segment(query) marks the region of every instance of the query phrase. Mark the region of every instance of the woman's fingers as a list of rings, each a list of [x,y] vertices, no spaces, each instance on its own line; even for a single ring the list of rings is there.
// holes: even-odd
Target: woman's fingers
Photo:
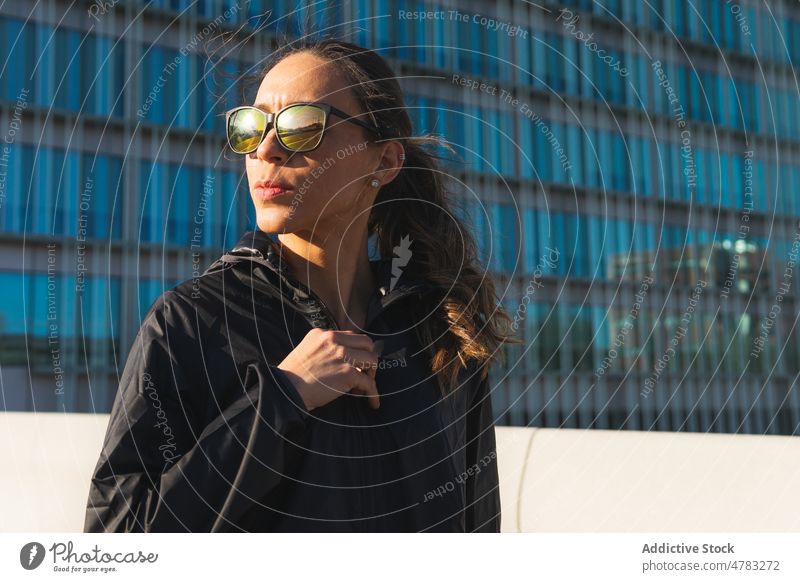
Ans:
[[[337,330],[333,332],[337,343],[347,348],[346,360],[351,364],[374,379],[377,372],[379,348],[376,344],[368,335],[348,330]]]
[[[367,397],[368,404],[371,408],[376,409],[380,406],[380,402],[379,395],[376,384],[373,378],[366,374],[353,369],[348,378],[351,387],[350,392]]]
[[[378,363],[378,356],[371,351],[360,349],[346,348],[346,354],[344,357],[344,361],[351,366],[359,368],[363,372],[368,373],[377,369]],[[374,374],[370,375],[374,378]]]
[[[289,376],[299,393],[308,410],[323,406],[343,394],[354,392],[367,396],[369,405],[374,408],[379,406],[378,394],[375,382],[378,364],[378,352],[382,351],[382,341],[374,342],[368,335],[350,331],[313,328],[306,335],[299,345],[294,348],[278,366]]]
[[[348,330],[335,330],[333,331],[336,343],[338,343],[346,347],[369,351],[373,351],[374,343],[372,339],[368,335]]]

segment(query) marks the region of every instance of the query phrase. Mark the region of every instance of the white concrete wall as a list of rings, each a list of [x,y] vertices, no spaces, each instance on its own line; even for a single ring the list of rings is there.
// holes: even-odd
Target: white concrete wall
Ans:
[[[498,427],[498,451],[504,531],[547,532],[702,532],[725,531],[758,532],[800,532],[800,437],[658,432],[538,429]]]
[[[600,532],[800,531],[800,439],[793,437],[614,431],[591,431],[497,427],[498,465],[500,473],[503,531]],[[4,468],[0,486],[0,532],[82,532],[89,477],[97,460],[108,420],[108,415],[41,413],[0,413],[0,465]]]
[[[0,464],[3,468],[3,476],[0,480],[0,531],[35,532],[49,532],[82,531],[90,476],[98,459],[109,415],[45,413],[0,413]]]

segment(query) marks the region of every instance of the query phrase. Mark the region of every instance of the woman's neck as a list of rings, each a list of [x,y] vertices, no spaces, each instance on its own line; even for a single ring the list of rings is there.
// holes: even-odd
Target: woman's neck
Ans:
[[[334,317],[339,328],[361,331],[365,323],[369,299],[377,285],[369,263],[366,228],[353,236],[351,228],[346,236],[339,233],[325,235],[315,232],[313,237],[307,237],[305,233],[292,233],[279,235],[284,260],[297,280],[307,285],[324,303]]]

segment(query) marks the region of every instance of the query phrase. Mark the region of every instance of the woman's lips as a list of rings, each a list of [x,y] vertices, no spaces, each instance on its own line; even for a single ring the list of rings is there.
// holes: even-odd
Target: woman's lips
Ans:
[[[291,192],[291,189],[283,187],[269,187],[259,185],[254,188],[255,195],[262,200],[268,200]]]

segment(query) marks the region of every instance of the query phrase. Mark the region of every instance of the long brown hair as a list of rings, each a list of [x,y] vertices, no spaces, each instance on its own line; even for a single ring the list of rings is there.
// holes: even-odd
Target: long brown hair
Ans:
[[[402,270],[431,283],[437,289],[432,305],[417,306],[415,330],[422,346],[428,346],[432,370],[444,396],[458,386],[458,372],[472,361],[481,369],[480,378],[485,379],[492,361],[506,358],[500,346],[504,343],[520,343],[508,333],[511,320],[497,301],[494,281],[486,270],[480,267],[476,243],[470,229],[455,215],[435,149],[448,143],[433,135],[414,136],[411,119],[406,108],[402,90],[390,65],[377,53],[354,44],[335,39],[323,39],[289,44],[276,51],[260,74],[260,79],[282,59],[293,53],[307,52],[332,62],[343,72],[362,109],[379,128],[383,139],[398,139],[405,148],[405,163],[395,179],[381,188],[377,195],[368,223],[368,233],[375,236],[380,257],[390,257],[405,236],[411,241],[412,260]],[[423,317],[435,306],[433,316]]]

